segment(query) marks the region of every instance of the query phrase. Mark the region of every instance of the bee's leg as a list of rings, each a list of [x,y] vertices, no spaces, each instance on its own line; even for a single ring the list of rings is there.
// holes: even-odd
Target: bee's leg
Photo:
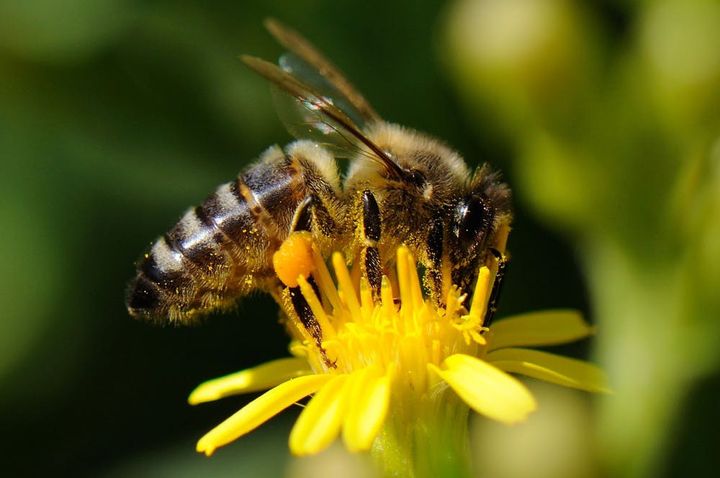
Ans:
[[[313,338],[324,359],[327,366],[334,367],[334,364],[329,361],[325,350],[322,345],[322,329],[310,307],[299,286],[287,288],[292,306],[299,320],[303,326]],[[307,196],[300,204],[295,211],[291,224],[291,228],[290,232],[305,231],[311,231],[313,219],[313,211],[319,201],[313,196]],[[314,279],[311,275],[307,280],[314,290],[316,295],[320,297],[320,291]]]
[[[497,306],[502,286],[505,273],[509,264],[509,258],[494,248],[490,248],[490,251],[497,261],[497,270],[488,302],[488,304],[483,322],[483,327],[489,327],[497,310]]]
[[[311,231],[312,219],[312,209],[315,203],[314,196],[309,196],[304,199],[301,202],[295,210],[291,224],[290,232],[301,231]]]
[[[380,295],[382,280],[382,265],[378,247],[381,235],[381,218],[379,208],[376,200],[374,196],[369,190],[365,190],[362,195],[362,204],[363,208],[362,221],[363,247],[360,257],[362,271],[367,278],[372,291],[373,297],[376,301],[380,299]]]
[[[288,287],[288,291],[291,303],[296,314],[303,326],[313,338],[322,356],[326,366],[333,368],[337,367],[335,362],[330,360],[325,349],[322,344],[322,329],[310,307],[305,297],[301,292],[300,286]],[[315,291],[316,295],[319,295],[318,287],[313,278],[309,276],[308,281]]]
[[[322,235],[329,237],[335,234],[338,227],[331,214],[317,195],[313,194],[304,198],[296,209],[291,222],[290,232],[301,231],[313,231],[313,228]]]
[[[442,221],[436,220],[431,226],[427,239],[427,248],[429,263],[426,272],[425,286],[432,291],[432,296],[436,304],[440,307],[444,306],[444,295],[442,262],[443,254],[444,228]]]

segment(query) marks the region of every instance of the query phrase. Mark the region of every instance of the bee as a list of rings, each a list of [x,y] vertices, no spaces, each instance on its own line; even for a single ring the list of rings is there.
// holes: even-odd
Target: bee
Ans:
[[[241,56],[244,63],[269,81],[279,93],[281,118],[297,140],[283,148],[274,145],[261,154],[258,160],[233,180],[218,187],[200,206],[189,209],[175,226],[158,239],[137,263],[137,273],[128,290],[127,307],[132,316],[166,323],[188,324],[212,311],[230,308],[242,297],[256,290],[275,294],[282,286],[273,269],[272,256],[293,231],[308,231],[325,257],[337,249],[358,262],[377,298],[383,275],[394,258],[394,252],[401,243],[410,248],[425,272],[423,281],[430,297],[440,306],[451,285],[470,291],[480,265],[492,260],[498,261],[487,321],[491,318],[507,260],[495,247],[498,232],[511,223],[510,189],[486,163],[472,173],[459,154],[431,136],[383,120],[364,97],[323,54],[298,33],[274,20],[268,20],[265,27],[287,51],[276,65],[252,56]],[[349,158],[349,167],[343,179],[335,159]]]

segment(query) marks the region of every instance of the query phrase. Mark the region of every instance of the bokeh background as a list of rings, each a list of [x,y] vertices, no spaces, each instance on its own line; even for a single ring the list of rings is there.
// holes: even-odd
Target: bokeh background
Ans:
[[[274,16],[302,31],[346,72],[386,119],[443,137],[473,164],[488,161],[502,169],[514,189],[517,217],[510,245],[513,256],[499,315],[555,307],[580,308],[598,328],[598,336],[561,352],[596,361],[608,371],[615,394],[602,398],[529,382],[542,407],[526,424],[508,429],[478,418],[473,421],[473,454],[477,476],[708,476],[720,469],[720,136],[720,4],[709,0],[622,1],[494,0],[340,2],[327,0],[275,1],[0,0],[0,442],[0,473],[4,476],[338,476],[365,476],[364,461],[335,449],[311,460],[293,461],[285,449],[292,411],[208,459],[193,452],[196,439],[252,397],[236,397],[194,408],[186,404],[187,394],[202,381],[285,354],[287,344],[272,300],[263,296],[248,298],[236,310],[193,328],[159,328],[130,320],[124,308],[124,290],[138,255],[184,211],[255,159],[268,145],[292,141],[275,115],[268,86],[236,60],[241,52],[275,59],[281,51],[262,27],[263,17]]]

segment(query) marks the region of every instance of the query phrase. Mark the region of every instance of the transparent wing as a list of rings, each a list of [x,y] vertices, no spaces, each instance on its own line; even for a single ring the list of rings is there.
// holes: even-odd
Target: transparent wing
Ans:
[[[324,55],[299,33],[273,19],[269,19],[264,23],[267,29],[281,45],[289,50],[280,61],[281,68],[287,71],[318,91],[334,99],[341,108],[348,112],[352,111],[357,113],[358,124],[381,120],[379,116],[368,102],[340,71],[334,64],[327,59]]]
[[[331,150],[336,157],[341,158],[354,156],[358,151],[358,142],[356,138],[348,134],[342,126],[322,113],[321,109],[312,107],[312,103],[293,96],[280,86],[274,85],[272,89],[273,97],[278,115],[288,131],[298,139],[310,139]],[[367,123],[365,119],[326,78],[318,74],[313,66],[294,54],[289,52],[283,55],[279,61],[279,66],[284,72],[297,79],[318,98],[322,98],[325,102],[329,103],[345,114],[358,130],[364,129]],[[359,150],[364,152],[366,147]]]
[[[279,66],[255,57],[243,55],[241,59],[248,66],[291,97],[289,102],[284,102],[282,95],[276,95],[280,114],[292,134],[299,138],[311,139],[330,147],[336,152],[355,152],[360,151],[370,159],[382,164],[389,175],[398,178],[402,177],[403,171],[389,156],[363,133],[363,129],[352,117],[358,114],[352,107],[350,114],[337,106],[335,99],[322,93],[295,74],[298,70],[290,72],[280,68]]]
[[[369,123],[376,120],[367,118],[342,92],[313,66],[292,52],[287,52],[281,56],[278,62],[279,67],[305,84],[333,103],[336,107],[344,112],[358,127],[364,127]]]
[[[271,90],[277,114],[287,130],[297,139],[308,139],[321,145],[332,152],[336,158],[352,158],[358,151],[365,152],[367,148],[362,147],[355,138],[351,136],[336,122],[331,120],[307,103],[290,95],[280,86],[272,85]]]

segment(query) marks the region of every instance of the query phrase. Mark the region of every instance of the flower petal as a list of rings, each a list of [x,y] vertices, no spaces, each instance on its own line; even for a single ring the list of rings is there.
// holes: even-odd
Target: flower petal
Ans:
[[[273,387],[290,379],[311,373],[306,359],[294,357],[270,361],[258,366],[204,382],[200,385],[189,395],[188,402],[192,405],[217,400],[234,394],[247,393],[264,390]]]
[[[377,367],[369,367],[351,375],[351,382],[349,386],[349,395],[352,399],[352,404],[347,411],[343,425],[343,438],[348,450],[355,452],[369,449],[383,424],[389,407],[390,399],[390,388],[391,380],[389,374],[381,374]]]
[[[348,380],[348,375],[337,375],[332,377],[313,398],[301,413],[290,434],[289,443],[291,452],[296,455],[305,455],[317,453],[323,450],[338,436],[346,406],[346,384]]]
[[[508,372],[521,374],[549,382],[565,386],[593,392],[610,392],[605,374],[599,367],[586,362],[541,351],[517,348],[509,348],[492,352],[487,355],[486,360],[499,368]]]
[[[256,428],[269,419],[297,401],[315,392],[330,380],[331,375],[322,374],[299,377],[289,380],[268,391],[248,404],[205,435],[198,442],[196,448],[198,452],[202,452],[209,456],[219,447],[229,443]]]
[[[551,310],[524,314],[497,321],[491,327],[492,337],[489,341],[489,350],[495,350],[507,347],[520,346],[534,346],[553,345],[575,341],[594,334],[594,328],[585,322],[579,312],[571,310]]]
[[[470,407],[479,413],[508,424],[516,423],[526,418],[528,414],[536,409],[536,402],[531,394],[524,385],[514,378],[495,367],[475,357],[462,354],[456,354],[446,358],[443,363],[447,369],[442,370],[434,365],[430,365]]]

